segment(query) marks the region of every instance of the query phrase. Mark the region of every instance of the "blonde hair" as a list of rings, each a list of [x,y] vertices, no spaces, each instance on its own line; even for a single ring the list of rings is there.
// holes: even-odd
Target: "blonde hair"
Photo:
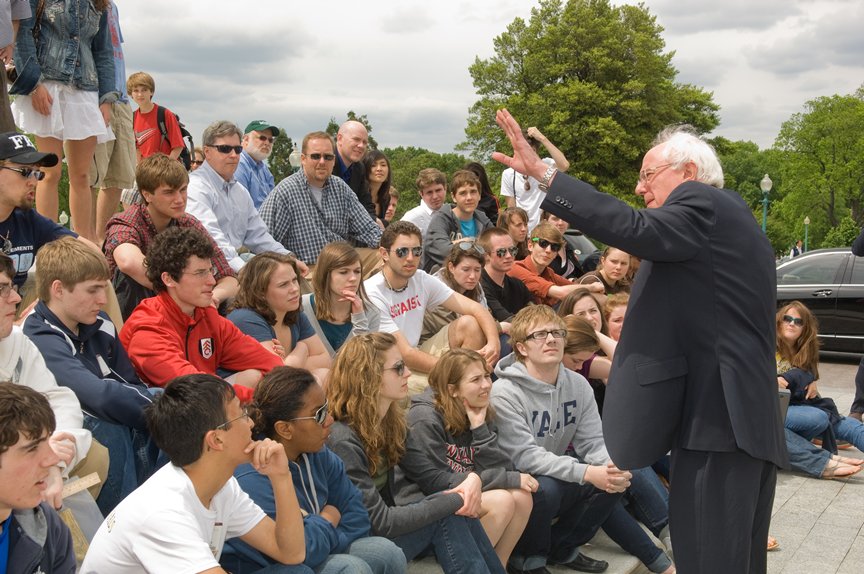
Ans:
[[[45,302],[51,301],[51,284],[58,279],[66,289],[71,290],[79,283],[90,280],[107,280],[111,277],[108,265],[103,256],[73,237],[67,236],[45,244],[38,252],[38,264],[35,271],[38,297]]]
[[[355,432],[362,443],[369,463],[369,473],[373,476],[378,473],[379,457],[383,457],[389,468],[398,464],[404,454],[407,429],[403,407],[394,402],[383,418],[379,418],[378,405],[384,367],[384,353],[396,345],[396,337],[387,333],[370,333],[349,339],[336,354],[327,387],[327,395],[330,411],[335,420],[345,423]]]
[[[442,414],[447,432],[454,436],[460,435],[470,429],[470,424],[462,400],[451,395],[451,387],[458,389],[464,375],[469,366],[476,363],[480,364],[488,376],[489,370],[484,359],[474,350],[463,348],[455,348],[450,350],[441,357],[430,372],[428,377],[429,385],[434,391],[436,409]],[[486,412],[486,423],[490,422],[494,417],[493,407],[489,405]]]
[[[525,357],[516,349],[516,343],[524,343],[531,329],[538,324],[547,323],[553,323],[556,328],[565,329],[565,324],[562,318],[557,315],[554,310],[545,305],[533,305],[521,309],[512,320],[510,331],[510,337],[517,360],[524,363]]]

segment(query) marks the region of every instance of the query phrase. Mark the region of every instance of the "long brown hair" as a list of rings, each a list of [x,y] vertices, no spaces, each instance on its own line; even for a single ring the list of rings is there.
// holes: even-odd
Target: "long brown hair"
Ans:
[[[331,322],[335,320],[332,310],[332,294],[330,288],[330,275],[336,269],[356,264],[360,265],[360,279],[357,293],[364,303],[364,307],[368,307],[368,299],[362,281],[363,273],[362,264],[359,254],[349,243],[342,241],[328,243],[320,252],[316,262],[316,268],[312,283],[315,302],[315,315],[317,319]]]
[[[441,268],[441,277],[447,285],[458,292],[462,289],[457,283],[449,267],[452,264],[454,268],[459,265],[464,259],[470,258],[479,262],[482,274],[482,269],[485,264],[485,250],[481,247],[479,243],[473,240],[465,240],[453,245],[453,246],[445,259]],[[482,291],[481,283],[478,282],[477,286],[471,290],[467,290],[462,294],[466,297],[474,301],[480,301],[480,295]],[[467,250],[462,248],[471,245]]]
[[[600,305],[597,300],[587,288],[577,288],[569,293],[561,302],[557,312],[559,316],[564,317],[573,314],[573,310],[577,302],[586,297],[590,297],[593,301],[600,312],[600,317],[601,325],[600,332],[608,337],[608,327],[605,315]]]
[[[576,353],[586,351],[596,353],[600,348],[599,340],[593,327],[589,322],[581,317],[573,315],[569,315],[563,318],[567,331],[566,339],[564,349],[565,354]]]
[[[517,217],[523,220],[527,227],[530,221],[527,212],[522,208],[514,206],[515,207],[509,207],[499,213],[497,222],[497,226],[509,232],[509,225],[511,221]],[[527,233],[531,231],[526,228],[526,240],[518,242],[514,239],[514,243],[518,250],[516,257],[518,259],[523,259],[528,256],[529,252],[528,245],[528,237]]]
[[[782,359],[786,360],[793,366],[807,371],[813,374],[815,379],[819,379],[818,368],[819,356],[818,321],[809,309],[802,302],[795,300],[780,308],[776,316],[776,351]],[[792,346],[782,338],[780,334],[783,321],[783,316],[787,314],[790,309],[797,311],[803,321],[801,334]]]
[[[455,348],[450,350],[441,357],[430,372],[428,377],[429,385],[434,391],[436,409],[443,415],[446,431],[455,437],[469,430],[470,424],[461,399],[453,396],[452,391],[458,389],[463,377],[469,366],[476,363],[480,365],[488,375],[489,369],[484,359],[474,350],[463,348]],[[494,417],[494,411],[491,404],[487,407],[486,416],[486,423],[490,422]]]
[[[248,308],[260,315],[271,325],[276,325],[276,316],[266,298],[267,292],[273,274],[280,264],[286,264],[291,266],[298,278],[300,277],[295,259],[291,256],[274,252],[264,252],[256,255],[243,267],[238,275],[239,288],[232,309]],[[297,310],[286,313],[283,321],[283,325],[289,326],[294,324],[299,316],[300,311],[299,306]]]
[[[337,352],[327,385],[327,395],[330,411],[334,419],[348,425],[357,435],[363,444],[365,453],[368,459],[370,476],[377,475],[379,458],[383,454],[388,468],[396,465],[404,454],[407,428],[403,406],[393,402],[382,420],[378,414],[378,400],[381,388],[384,365],[384,353],[396,345],[396,337],[387,333],[370,333],[349,339]]]

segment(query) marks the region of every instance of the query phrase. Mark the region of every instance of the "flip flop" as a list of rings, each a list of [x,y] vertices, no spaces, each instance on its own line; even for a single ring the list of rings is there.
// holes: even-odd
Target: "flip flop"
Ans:
[[[861,471],[863,467],[856,465],[848,465],[832,458],[828,462],[821,475],[821,478],[826,479],[838,479],[842,480],[853,476]],[[842,470],[842,474],[838,473]]]
[[[767,546],[767,551],[773,551],[778,549],[780,545],[778,540],[772,536],[768,535]]]

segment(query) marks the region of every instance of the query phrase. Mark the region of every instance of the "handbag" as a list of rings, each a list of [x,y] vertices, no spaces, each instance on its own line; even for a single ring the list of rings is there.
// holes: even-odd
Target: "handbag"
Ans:
[[[34,45],[38,43],[41,27],[41,21],[45,6],[45,0],[39,0],[37,6],[34,24],[32,29],[32,33],[34,41]],[[14,61],[11,62],[6,64],[5,69],[7,81],[10,86],[18,79],[18,72]]]

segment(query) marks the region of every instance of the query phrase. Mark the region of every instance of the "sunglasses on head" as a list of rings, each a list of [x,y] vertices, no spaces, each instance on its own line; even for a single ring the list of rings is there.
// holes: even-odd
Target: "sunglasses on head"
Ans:
[[[309,417],[298,417],[290,419],[288,421],[305,420],[314,420],[318,424],[323,426],[327,420],[329,403],[325,401],[323,405],[316,410],[314,415]]]
[[[233,151],[234,153],[239,155],[243,149],[241,145],[235,145],[221,144],[219,145],[212,145],[206,146],[213,148],[217,150],[223,154],[228,154]]]
[[[795,317],[788,315],[783,315],[782,320],[783,322],[795,325],[795,326],[802,327],[804,323],[803,319]]]
[[[545,239],[536,238],[532,238],[532,241],[538,244],[541,249],[546,249],[551,247],[553,251],[559,251],[561,247],[561,243],[551,242]]]
[[[508,253],[515,258],[519,249],[515,246],[508,248],[500,248],[495,251],[496,256],[500,258],[505,257]]]
[[[257,137],[260,141],[265,142],[273,143],[274,142],[276,138],[272,136],[268,136],[261,134],[260,133]]]
[[[481,247],[473,240],[465,240],[461,241],[457,244],[461,250],[467,252],[472,250],[481,255],[485,256],[485,250]]]
[[[391,367],[387,367],[382,370],[394,370],[399,377],[403,376],[405,371],[406,365],[403,359],[398,361]]]
[[[395,255],[399,258],[404,258],[408,256],[409,250],[414,257],[421,257],[423,249],[422,246],[418,246],[414,247],[401,247],[394,249]]]
[[[307,156],[314,161],[319,161],[323,158],[326,161],[332,161],[336,158],[334,154],[324,153],[325,154],[317,153],[312,153]]]

